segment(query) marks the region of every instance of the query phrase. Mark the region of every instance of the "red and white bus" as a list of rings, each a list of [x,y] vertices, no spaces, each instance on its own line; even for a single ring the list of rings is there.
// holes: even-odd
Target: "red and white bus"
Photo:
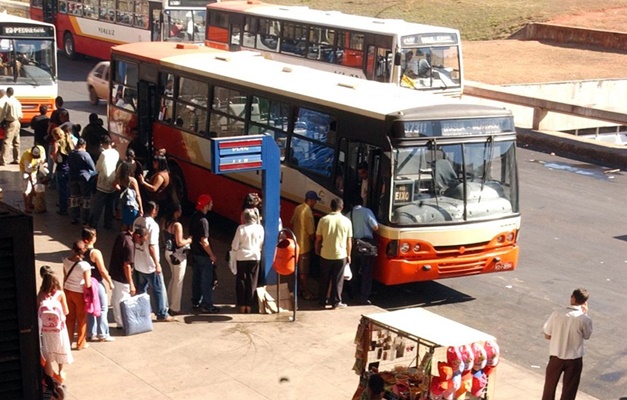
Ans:
[[[449,98],[407,90],[398,87],[265,59],[255,52],[225,52],[211,48],[169,43],[122,44],[112,49],[109,112],[110,129],[121,152],[128,145],[152,155],[152,148],[166,149],[175,187],[180,197],[192,201],[205,191],[214,197],[214,212],[238,221],[244,196],[261,188],[260,173],[252,172],[217,175],[211,172],[211,138],[266,134],[275,140],[281,151],[281,218],[287,222],[307,190],[315,190],[321,199],[314,211],[319,215],[329,212],[330,200],[339,196],[349,205],[365,188],[367,206],[373,210],[380,224],[377,234],[380,248],[375,275],[385,285],[514,270],[519,250],[517,239],[520,222],[516,152],[516,136],[511,113],[501,108],[476,105]],[[368,166],[368,179],[362,179],[356,169],[364,161]],[[128,99],[119,103],[118,96]]]
[[[207,7],[207,22],[206,45],[227,50],[253,49],[262,52],[265,57],[288,63],[304,65],[340,74],[395,84],[413,89],[460,97],[463,87],[463,70],[460,33],[455,29],[407,22],[400,20],[372,18],[331,11],[316,10],[301,6],[285,6],[263,3],[256,0],[211,3]]]
[[[58,47],[62,49],[68,57],[73,58],[80,54],[102,59],[110,59],[110,47],[125,43],[159,41],[195,42],[200,43],[204,40],[205,22],[205,6],[213,0],[37,0],[31,0],[31,8],[30,15],[32,19],[48,22],[56,26],[58,34]]]
[[[0,13],[0,88],[14,87],[15,97],[21,102],[23,112],[22,125],[28,125],[33,117],[40,114],[39,107],[45,105],[52,110],[54,106],[54,100],[58,94],[57,71],[57,56],[55,42],[55,29],[53,25],[11,15]]]

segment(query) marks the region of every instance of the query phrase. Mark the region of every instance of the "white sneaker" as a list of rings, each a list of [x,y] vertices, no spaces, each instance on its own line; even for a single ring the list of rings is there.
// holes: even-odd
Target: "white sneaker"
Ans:
[[[115,338],[111,336],[107,336],[107,337],[100,338],[99,340],[102,342],[114,342],[115,340]]]

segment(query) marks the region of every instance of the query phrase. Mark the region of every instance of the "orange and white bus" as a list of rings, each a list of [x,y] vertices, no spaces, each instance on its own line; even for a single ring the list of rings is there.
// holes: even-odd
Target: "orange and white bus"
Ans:
[[[68,57],[73,58],[80,54],[102,59],[110,59],[110,47],[124,43],[158,41],[177,41],[202,43],[204,39],[206,5],[212,0],[35,0],[31,0],[31,19],[53,23],[58,31],[58,47],[63,50]]]
[[[455,99],[407,90],[398,87],[265,59],[255,52],[225,52],[211,48],[169,43],[123,44],[112,49],[109,113],[110,130],[121,152],[128,145],[152,155],[152,149],[166,149],[178,197],[193,201],[202,193],[210,193],[214,199],[214,212],[238,221],[245,194],[261,188],[261,175],[255,171],[216,176],[211,169],[211,138],[265,134],[273,138],[281,151],[281,218],[287,222],[307,190],[315,190],[321,199],[314,210],[319,215],[329,212],[330,200],[339,196],[349,205],[365,188],[367,206],[373,210],[380,224],[378,232],[379,249],[375,277],[386,285],[511,270],[516,267],[519,249],[517,243],[520,220],[516,152],[516,136],[511,113],[501,108],[476,105]],[[356,168],[364,162],[368,165],[368,179],[361,179]],[[129,99],[122,103],[114,98],[120,95]]]
[[[23,111],[22,125],[28,125],[33,117],[39,114],[39,107],[44,104],[53,110],[54,100],[58,96],[57,65],[55,38],[55,29],[53,25],[11,15],[0,13],[0,88],[14,87],[15,97],[21,102]]]
[[[463,88],[463,70],[460,33],[455,29],[407,22],[400,20],[372,18],[331,11],[316,10],[301,6],[285,6],[263,3],[256,0],[231,1],[207,5],[206,45],[227,50],[253,49],[262,52],[265,57],[288,63],[304,65],[340,74],[395,84],[405,87],[459,97]]]

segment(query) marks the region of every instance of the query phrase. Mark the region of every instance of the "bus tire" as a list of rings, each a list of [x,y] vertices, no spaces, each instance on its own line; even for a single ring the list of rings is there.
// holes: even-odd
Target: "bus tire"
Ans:
[[[192,213],[194,209],[194,205],[188,200],[186,184],[185,179],[181,170],[179,166],[174,163],[170,163],[169,167],[170,171],[170,183],[176,197],[182,208],[184,214],[188,215]]]
[[[77,58],[76,52],[75,49],[75,42],[73,37],[71,33],[67,32],[64,35],[64,39],[63,41],[64,47],[64,52],[65,54],[68,58],[73,60]]]
[[[98,105],[99,103],[99,99],[97,94],[95,90],[91,85],[89,88],[89,99],[91,104],[94,105]]]

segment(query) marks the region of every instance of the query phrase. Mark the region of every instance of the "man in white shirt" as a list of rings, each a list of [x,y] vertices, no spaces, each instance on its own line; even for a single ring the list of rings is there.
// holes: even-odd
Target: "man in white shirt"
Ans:
[[[104,207],[104,225],[105,229],[111,229],[114,216],[113,212],[115,200],[117,193],[114,185],[116,168],[119,160],[119,152],[111,146],[111,138],[107,135],[101,136],[101,143],[102,151],[96,163],[96,171],[98,174],[96,192],[91,207],[90,226],[97,229],[101,214]]]
[[[134,223],[134,229],[141,227],[147,230],[147,239],[141,244],[135,243],[134,268],[134,278],[137,294],[145,293],[149,285],[151,287],[157,306],[156,314],[158,322],[171,322],[177,320],[168,314],[167,295],[163,279],[162,269],[160,263],[159,240],[159,226],[154,219],[158,212],[158,207],[155,202],[149,201],[144,208],[144,216],[136,219]]]
[[[589,296],[586,289],[579,288],[574,290],[570,298],[570,305],[565,309],[554,311],[544,325],[545,338],[550,340],[550,358],[546,370],[546,375],[542,400],[554,400],[557,386],[561,375],[564,374],[561,400],[574,400],[576,397],[583,365],[582,360],[584,353],[584,340],[589,339],[592,333],[592,319],[587,315],[588,309],[587,301]]]
[[[2,97],[2,99],[6,98],[3,106],[0,110],[0,121],[4,121],[6,125],[5,139],[2,144],[2,153],[0,161],[0,165],[13,164],[19,164],[20,152],[20,131],[21,127],[20,120],[23,116],[21,103],[13,96],[14,92],[14,88],[10,87],[6,89],[6,96]],[[12,161],[8,161],[11,156],[12,151]]]

